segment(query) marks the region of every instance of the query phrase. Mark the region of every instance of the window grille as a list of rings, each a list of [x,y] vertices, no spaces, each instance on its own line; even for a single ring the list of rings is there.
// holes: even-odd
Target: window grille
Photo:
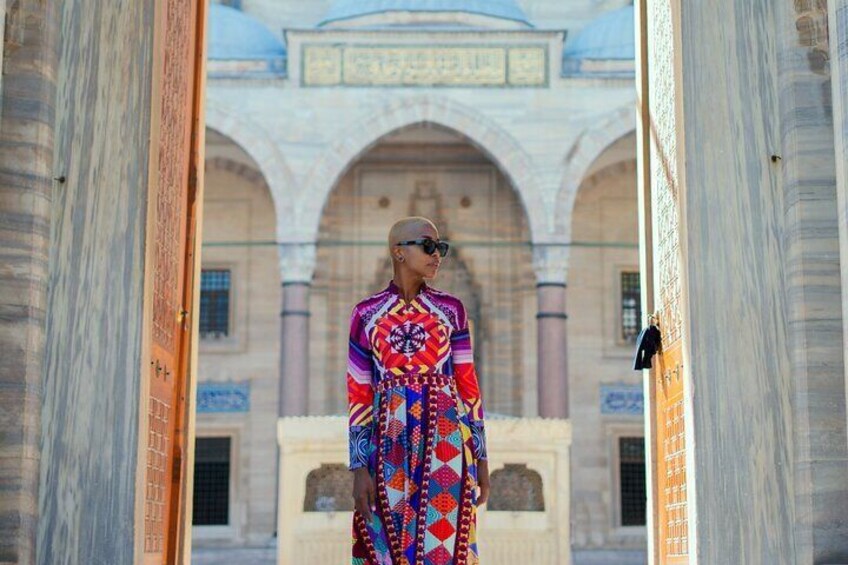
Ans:
[[[231,271],[227,269],[203,269],[201,275],[200,318],[199,325],[200,337],[205,338],[219,338],[228,336],[230,332],[230,311]]]
[[[620,437],[619,442],[619,463],[621,519],[621,526],[646,526],[646,477],[644,443],[644,437]]]
[[[641,300],[640,277],[639,272],[621,272],[621,337],[623,341],[630,343],[635,343],[641,329],[640,321],[642,316],[641,311]]]
[[[217,526],[229,524],[229,507],[231,464],[230,457],[231,437],[206,437],[196,439],[193,502],[193,525],[202,526]]]

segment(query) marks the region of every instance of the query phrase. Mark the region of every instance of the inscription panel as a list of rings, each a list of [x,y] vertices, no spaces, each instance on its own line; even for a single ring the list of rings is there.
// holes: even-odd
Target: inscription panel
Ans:
[[[198,383],[196,406],[198,413],[239,412],[248,412],[250,408],[250,382],[230,383],[204,382],[206,383]]]
[[[641,385],[632,385],[617,384],[613,385],[602,385],[600,389],[600,406],[601,414],[614,415],[626,415],[639,416],[643,415],[644,407],[644,403],[643,390]]]
[[[402,46],[380,45],[307,45],[303,47],[301,81],[302,86],[407,87],[437,86],[446,87],[489,87],[493,86],[542,87],[548,85],[548,46],[424,46],[412,45]]]

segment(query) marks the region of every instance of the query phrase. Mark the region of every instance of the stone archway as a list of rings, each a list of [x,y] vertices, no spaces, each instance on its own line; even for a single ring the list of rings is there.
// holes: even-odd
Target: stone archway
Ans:
[[[636,131],[637,119],[635,103],[612,112],[601,127],[585,131],[577,140],[569,151],[565,161],[563,178],[556,201],[555,227],[556,233],[563,234],[566,239],[571,238],[571,218],[579,189],[592,165],[611,145],[623,137]]]
[[[390,132],[348,166],[320,209],[321,217],[315,244],[315,267],[310,290],[310,343],[321,344],[310,357],[311,377],[310,413],[336,413],[343,409],[346,400],[336,380],[323,377],[344,372],[347,338],[337,321],[347,318],[355,301],[384,288],[393,273],[384,244],[387,228],[394,220],[405,215],[424,215],[434,220],[442,236],[456,243],[434,286],[461,298],[467,309],[475,341],[475,357],[484,376],[481,382],[490,412],[518,415],[535,413],[535,367],[524,353],[535,348],[534,334],[527,328],[537,310],[531,252],[529,248],[530,229],[525,207],[510,180],[489,156],[454,130],[426,123]]]
[[[294,176],[278,146],[267,131],[244,115],[217,104],[209,103],[206,108],[206,126],[228,137],[251,157],[258,167],[266,182],[272,197],[278,218],[294,216],[292,195],[296,186]],[[280,228],[278,223],[278,238]]]
[[[331,191],[350,165],[388,134],[411,126],[427,123],[444,127],[464,136],[491,159],[511,182],[520,197],[529,220],[531,235],[534,239],[550,230],[550,221],[541,194],[540,187],[531,158],[517,140],[497,123],[472,109],[452,100],[428,95],[416,97],[395,99],[370,113],[368,117],[347,127],[336,136],[337,141],[330,146],[312,168],[307,183],[299,196],[296,210],[302,232],[297,234],[304,242],[313,239],[318,230],[322,210]]]

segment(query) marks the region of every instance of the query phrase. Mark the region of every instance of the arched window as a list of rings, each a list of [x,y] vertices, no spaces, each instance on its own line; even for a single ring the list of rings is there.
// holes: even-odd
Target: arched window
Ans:
[[[543,481],[538,472],[528,468],[526,464],[509,464],[491,474],[491,494],[488,506],[489,511],[544,511]]]
[[[308,475],[306,481],[306,493],[303,508],[305,512],[322,512],[353,511],[352,484],[351,474],[343,464],[322,464],[319,468],[311,471]]]

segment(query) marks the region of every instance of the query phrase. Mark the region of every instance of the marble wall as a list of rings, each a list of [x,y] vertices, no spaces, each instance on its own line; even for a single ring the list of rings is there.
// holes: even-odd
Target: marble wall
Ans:
[[[775,15],[768,2],[747,2],[749,17],[741,2],[727,0],[698,5],[686,4],[679,33],[685,40],[680,54],[684,71],[681,82],[686,169],[679,178],[684,187],[681,232],[683,238],[688,322],[691,412],[688,444],[698,446],[691,454],[689,499],[690,551],[703,563],[778,563],[795,554],[793,527],[796,518],[793,497],[792,419],[793,371],[788,330],[788,283],[782,274],[786,263],[786,223],[781,161],[773,162],[769,156],[782,154]],[[715,90],[727,93],[723,97],[713,96]]]
[[[798,562],[828,563],[848,561],[848,517],[843,510],[848,507],[848,437],[846,431],[845,376],[842,307],[842,285],[839,258],[839,217],[837,205],[837,187],[827,10],[825,3],[807,0],[777,9],[776,15],[780,100],[783,194],[786,223],[784,237],[786,257],[784,271],[789,309],[787,318],[793,387],[795,490],[795,542]]]
[[[667,39],[676,72],[649,95],[679,102],[676,145],[683,165],[675,171],[661,168],[680,192],[683,269],[687,376],[687,445],[697,447],[688,454],[690,554],[701,563],[828,563],[848,560],[848,524],[841,510],[848,506],[841,288],[829,71],[827,64],[827,23],[823,3],[721,0],[707,3],[671,2],[674,34]],[[663,64],[664,47],[648,39],[648,64]]]
[[[39,437],[41,400],[41,378],[45,340],[44,323],[46,312],[51,199],[56,188],[52,170],[57,56],[58,15],[55,3],[28,1],[10,3],[0,0],[0,36],[3,40],[0,56],[2,63],[0,90],[0,264],[0,438],[0,563],[35,563],[38,510]]]
[[[848,0],[833,0],[828,3],[828,18],[830,34],[829,42],[833,92],[832,96],[836,163],[837,198],[840,235],[840,259],[842,279],[843,337],[846,362],[848,362]],[[846,383],[846,393],[848,393],[848,383]]]
[[[43,564],[76,563],[134,563],[135,505],[142,334],[142,296],[151,98],[151,75],[154,2],[121,1],[99,3],[90,9],[77,2],[39,4],[61,6],[59,59],[55,116],[56,139],[52,171],[68,180],[53,187],[44,373],[41,485],[39,495],[38,562]]]

